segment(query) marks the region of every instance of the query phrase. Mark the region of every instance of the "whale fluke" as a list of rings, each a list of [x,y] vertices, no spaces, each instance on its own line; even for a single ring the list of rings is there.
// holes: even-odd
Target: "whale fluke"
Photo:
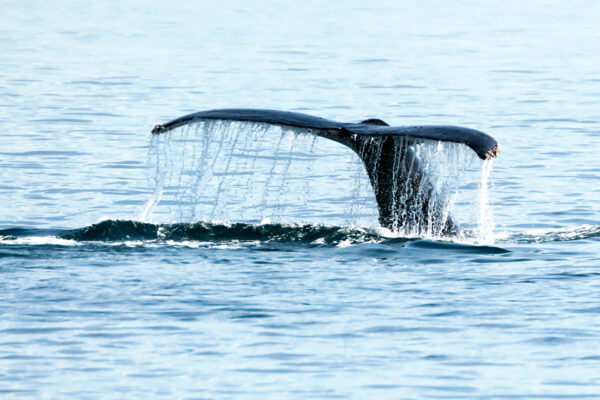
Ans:
[[[469,147],[483,160],[494,158],[499,154],[499,146],[496,140],[483,132],[467,128],[452,126],[415,126],[393,127],[379,119],[371,118],[358,123],[343,123],[305,114],[285,111],[256,109],[217,109],[188,114],[161,125],[155,125],[152,134],[160,134],[184,125],[201,121],[216,120],[250,122],[291,127],[305,129],[311,133],[340,143],[348,147],[358,154],[365,166],[378,206],[380,224],[384,227],[395,230],[407,223],[418,224],[422,223],[429,224],[435,231],[450,234],[456,231],[456,227],[450,216],[444,214],[442,201],[436,201],[435,190],[419,163],[412,146],[426,140],[445,142],[462,143]]]

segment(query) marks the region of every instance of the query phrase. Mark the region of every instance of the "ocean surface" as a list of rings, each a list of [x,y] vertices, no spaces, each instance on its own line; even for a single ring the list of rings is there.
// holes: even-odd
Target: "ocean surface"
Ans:
[[[355,399],[600,399],[600,194],[600,3],[592,1],[323,2],[319,1],[192,2],[170,1],[40,2],[0,1],[0,398]],[[469,158],[467,150],[445,149],[430,164],[449,179],[461,180],[456,193],[471,198],[453,203],[453,215],[465,215],[465,233],[456,237],[390,232],[379,227],[368,184],[357,160],[293,132],[260,132],[250,127],[208,131],[189,126],[162,138],[151,135],[152,126],[195,111],[231,107],[283,109],[349,122],[378,117],[393,125],[459,125],[484,131],[499,140],[502,152],[492,163]],[[224,146],[202,153],[216,142]]]

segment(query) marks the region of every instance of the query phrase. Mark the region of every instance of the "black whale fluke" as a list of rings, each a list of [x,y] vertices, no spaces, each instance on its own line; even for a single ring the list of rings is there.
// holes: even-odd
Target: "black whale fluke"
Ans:
[[[459,143],[467,145],[483,160],[494,158],[499,154],[499,146],[496,140],[483,132],[467,128],[451,126],[415,126],[393,127],[379,119],[367,119],[359,123],[342,123],[300,113],[274,110],[252,109],[219,109],[198,112],[180,117],[162,125],[155,126],[151,133],[159,134],[190,123],[207,120],[217,120],[251,122],[308,129],[313,134],[336,141],[350,148],[359,155],[364,164],[374,191],[380,216],[379,221],[382,226],[394,230],[408,223],[426,223],[437,227],[437,231],[448,234],[457,230],[451,218],[444,214],[440,204],[435,204],[434,189],[420,167],[419,162],[410,145],[424,139],[428,140]],[[398,187],[410,188],[400,194]]]

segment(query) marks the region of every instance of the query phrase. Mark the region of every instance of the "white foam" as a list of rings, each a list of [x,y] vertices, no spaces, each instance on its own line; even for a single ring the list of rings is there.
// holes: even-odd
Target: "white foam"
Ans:
[[[61,238],[53,236],[39,236],[17,237],[3,236],[5,237],[0,237],[0,241],[8,242],[8,244],[23,245],[21,244],[30,245],[49,245],[72,246],[77,246],[82,244],[74,240],[66,239]]]

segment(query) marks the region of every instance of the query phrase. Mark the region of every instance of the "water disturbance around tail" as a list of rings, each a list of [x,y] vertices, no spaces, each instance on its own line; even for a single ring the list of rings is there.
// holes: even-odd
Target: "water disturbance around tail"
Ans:
[[[391,178],[392,201],[386,213],[405,213],[405,218],[390,227],[395,236],[432,239],[449,238],[444,230],[450,220],[461,228],[453,233],[453,240],[485,244],[493,243],[493,220],[489,202],[489,181],[493,161],[482,161],[464,144],[426,140],[410,141],[402,137],[364,137],[357,152],[336,142],[311,134],[310,129],[289,128],[259,123],[235,122],[214,120],[196,122],[182,126],[162,135],[153,135],[149,149],[153,194],[140,214],[140,221],[163,223],[204,221],[213,223],[282,224],[309,224],[371,228],[379,227],[380,213],[373,188],[380,184],[378,177]],[[378,162],[364,163],[368,152],[382,153],[382,147],[394,145],[394,154],[411,154],[410,160],[395,156],[384,165]],[[419,176],[410,183],[396,184],[395,174],[414,174],[415,165],[419,166]],[[386,169],[386,174],[368,173],[369,169]]]

